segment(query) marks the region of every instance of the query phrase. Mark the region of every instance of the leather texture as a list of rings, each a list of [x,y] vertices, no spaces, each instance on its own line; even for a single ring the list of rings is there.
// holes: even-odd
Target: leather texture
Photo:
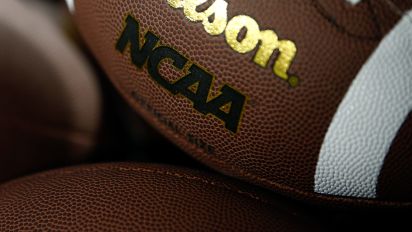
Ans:
[[[386,36],[359,73],[351,85],[336,113],[325,137],[319,157],[315,179],[315,192],[344,196],[376,198],[382,166],[395,138],[412,110],[412,32],[412,14],[406,14],[399,24]],[[407,155],[411,156],[412,152],[406,150],[397,154],[397,156]],[[397,190],[408,192],[409,185],[406,181],[405,190],[399,189]],[[412,143],[405,140],[400,146]],[[383,188],[390,188],[389,186],[383,186]],[[398,166],[402,167],[401,161]]]
[[[322,231],[323,227],[317,225],[317,219],[313,219],[309,214],[283,200],[270,197],[258,190],[229,179],[180,168],[142,164],[101,164],[69,168],[48,172],[13,181],[0,187],[0,231],[23,231],[27,230],[54,231],[263,231]]]
[[[297,53],[287,73],[299,79],[298,87],[292,88],[269,68],[262,68],[253,62],[256,51],[241,54],[234,52],[225,39],[225,33],[214,37],[207,33],[203,22],[191,22],[183,9],[170,7],[167,0],[157,1],[132,1],[76,0],[74,17],[87,43],[116,87],[139,114],[188,153],[215,169],[290,196],[317,203],[393,207],[412,206],[411,200],[402,200],[358,193],[354,199],[344,192],[349,191],[345,185],[332,185],[337,189],[315,194],[316,169],[322,145],[333,118],[357,75],[386,35],[398,24],[404,11],[412,7],[412,1],[391,1],[393,7],[388,6],[388,1],[362,1],[354,5],[342,0],[305,0],[249,1],[227,1],[228,20],[239,15],[246,15],[256,20],[261,30],[274,30],[280,40],[290,40],[296,44]],[[143,43],[145,34],[148,30],[160,38],[160,45],[175,49],[192,62],[199,65],[214,76],[210,97],[218,96],[221,86],[228,85],[245,94],[247,99],[238,131],[234,133],[227,130],[221,121],[211,115],[205,115],[194,109],[194,103],[178,94],[174,95],[154,81],[148,71],[148,63],[139,68],[131,62],[130,45],[123,53],[116,50],[116,45],[126,25],[125,20],[129,14],[140,24],[139,40]],[[173,83],[186,74],[172,67],[172,62],[164,61],[158,68],[166,82]],[[269,63],[273,64],[282,52],[278,51]],[[244,39],[248,31],[238,34],[237,40]],[[203,10],[208,6],[200,6],[198,10]],[[362,145],[354,142],[353,146]]]

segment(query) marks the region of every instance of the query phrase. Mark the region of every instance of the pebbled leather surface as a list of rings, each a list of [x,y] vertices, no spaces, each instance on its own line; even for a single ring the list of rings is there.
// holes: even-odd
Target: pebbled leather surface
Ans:
[[[308,214],[280,199],[275,201],[257,190],[231,180],[198,172],[178,168],[143,164],[105,164],[68,168],[44,173],[10,182],[0,187],[0,231],[46,230],[63,231],[316,231],[323,229],[316,225],[317,221],[310,218]]]
[[[412,56],[412,21],[409,12],[383,40],[354,80],[339,107],[328,130],[319,156],[315,181],[315,191],[343,196],[363,197],[399,200],[395,198],[378,194],[377,188],[394,189],[390,184],[378,180],[380,175],[386,178],[400,178],[382,169],[386,157],[395,155],[397,159],[392,165],[394,171],[398,169],[402,172],[411,172],[403,166],[404,157],[411,157],[412,151],[407,149],[412,141],[407,142],[409,135],[404,132],[410,131],[411,127],[405,126],[400,138],[405,138],[402,142],[394,143],[393,149],[398,152],[396,155],[389,151],[398,133],[402,130],[402,126],[408,119],[408,115],[412,110]],[[404,182],[404,190],[397,188],[398,192],[408,195],[412,182]],[[409,175],[403,175],[405,179]],[[396,162],[397,167],[393,167]]]
[[[381,1],[364,1],[354,6],[342,0],[303,0],[253,1],[228,1],[229,18],[243,13],[256,19],[262,29],[275,30],[280,39],[293,40],[299,50],[289,72],[299,77],[301,83],[295,90],[274,76],[270,69],[262,69],[252,62],[254,53],[240,55],[234,52],[226,43],[223,35],[212,37],[206,33],[201,23],[188,22],[181,9],[172,9],[166,1],[128,0],[116,1],[92,0],[76,0],[74,16],[85,39],[116,87],[136,110],[148,121],[187,152],[217,170],[301,199],[327,203],[399,206],[403,203],[360,198],[352,198],[314,194],[314,181],[319,151],[331,121],[339,105],[357,74],[381,40],[402,17]],[[220,86],[227,84],[244,93],[248,99],[239,130],[236,134],[227,131],[220,121],[211,116],[206,116],[195,111],[191,102],[183,97],[173,96],[151,79],[145,66],[141,69],[137,68],[130,62],[130,52],[119,53],[114,47],[125,25],[124,20],[129,13],[138,20],[144,32],[149,30],[160,37],[161,43],[177,50],[190,60],[203,67],[215,76],[215,85],[212,89],[212,95],[216,95]],[[172,82],[182,75],[165,62],[159,71]],[[213,154],[202,148],[198,143],[213,146]],[[402,7],[412,6],[412,1],[406,1]]]

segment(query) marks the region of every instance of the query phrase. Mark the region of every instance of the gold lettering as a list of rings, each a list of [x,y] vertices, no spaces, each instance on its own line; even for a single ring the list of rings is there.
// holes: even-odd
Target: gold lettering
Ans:
[[[244,15],[239,15],[241,16],[236,16],[229,21],[226,28],[226,40],[230,47],[234,50],[240,53],[246,53],[252,51],[256,47],[258,43],[260,38],[259,39],[260,33],[259,26],[256,21],[252,18]],[[238,39],[239,34],[244,27],[246,30],[246,34],[240,42]]]
[[[270,59],[273,54],[275,50],[279,48],[279,42],[278,37],[275,32],[268,30],[260,32],[260,40],[262,41],[261,45],[256,54],[254,60],[254,62],[264,68],[266,68]]]
[[[279,49],[280,53],[278,58],[277,59],[273,68],[274,73],[280,77],[285,80],[288,80],[290,84],[294,87],[295,87],[297,79],[296,77],[290,77],[287,73],[289,69],[296,54],[297,50],[295,44],[290,41],[284,40],[279,42]]]
[[[266,68],[269,61],[275,50],[278,49],[280,53],[274,64],[273,68],[273,72],[278,76],[283,79],[290,82],[291,85],[296,85],[297,83],[291,83],[297,80],[289,80],[290,78],[287,73],[297,52],[296,46],[293,42],[286,40],[279,41],[277,36],[275,32],[267,30],[260,32],[260,39],[262,43],[257,52],[254,59],[254,62],[264,68]]]
[[[228,3],[224,0],[217,0],[206,10],[198,13],[197,8],[210,0],[167,0],[169,5],[174,8],[182,8],[186,17],[191,21],[198,22],[202,22],[204,28],[209,35],[220,35],[225,31],[226,41],[233,50],[239,53],[244,54],[252,51],[260,44],[254,58],[254,63],[264,68],[267,67],[271,57],[277,49],[279,54],[275,61],[272,71],[275,75],[288,82],[293,87],[297,86],[299,81],[297,77],[288,75],[288,72],[297,52],[296,46],[294,42],[287,40],[280,40],[275,32],[271,30],[267,30],[261,31],[259,25],[254,18],[244,15],[239,15],[234,17],[228,22],[228,15],[227,11]],[[239,37],[243,28],[246,33],[240,40]],[[213,15],[213,21],[211,20]]]
[[[192,21],[204,21],[206,17],[207,19],[205,12],[199,12],[195,9],[199,6],[208,1],[209,0],[183,0],[183,7],[184,13],[187,18]]]
[[[206,31],[210,34],[213,35],[219,35],[223,33],[226,27],[227,23],[227,9],[228,3],[223,0],[216,0],[205,12],[205,17],[202,22]],[[208,20],[213,16],[214,16],[214,19],[212,23]]]
[[[172,7],[178,9],[178,8],[182,8],[183,6],[184,0],[168,0],[168,4]]]
[[[201,21],[207,33],[211,35],[219,35],[223,33],[227,24],[227,3],[223,0],[216,0],[208,9],[203,12],[197,12],[197,7],[207,2],[209,0],[168,0],[169,5],[175,8],[183,8],[185,16],[191,21],[198,22],[196,21]],[[213,15],[213,21],[210,20]]]

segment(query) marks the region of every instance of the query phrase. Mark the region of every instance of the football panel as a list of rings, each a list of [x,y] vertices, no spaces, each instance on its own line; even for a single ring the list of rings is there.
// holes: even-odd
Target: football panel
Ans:
[[[265,8],[261,7],[262,3],[251,6],[245,2],[228,3],[229,19],[238,14],[248,14],[256,20],[262,28],[276,30],[279,38],[290,39],[298,46],[298,52],[288,74],[296,74],[301,82],[295,90],[279,79],[272,79],[273,75],[270,70],[259,69],[253,64],[254,54],[247,54],[239,56],[226,44],[224,36],[208,36],[201,23],[190,22],[181,9],[174,10],[165,2],[147,4],[143,1],[136,2],[122,1],[117,3],[77,1],[75,14],[78,23],[88,43],[117,87],[140,114],[161,131],[187,151],[220,171],[244,178],[281,192],[294,195],[300,198],[342,202],[394,205],[402,205],[398,202],[376,202],[372,200],[337,199],[333,196],[322,196],[310,194],[314,188],[317,157],[326,133],[336,111],[352,81],[375,48],[379,45],[380,39],[375,33],[366,38],[349,33],[327,17],[313,2],[285,1],[266,3]],[[159,46],[164,45],[177,51],[194,63],[206,68],[215,77],[212,95],[220,92],[219,87],[227,83],[239,90],[247,93],[247,101],[239,130],[234,134],[229,133],[219,119],[210,115],[204,116],[190,100],[163,87],[148,72],[148,63],[140,67],[132,60],[130,44],[124,49],[122,55],[114,49],[124,31],[128,26],[128,14],[133,19],[139,40],[143,43],[146,33],[150,32],[160,40]],[[159,71],[166,80],[173,83],[183,74],[173,69],[173,62],[166,62],[160,65]],[[370,21],[362,26],[360,31],[370,31],[376,29],[376,21]],[[389,10],[389,24],[394,24],[401,17]],[[363,7],[361,11],[370,14],[371,7]],[[351,19],[343,15],[338,18]],[[279,9],[274,15],[272,9]],[[242,78],[239,77],[236,73],[242,73]]]
[[[315,181],[315,191],[322,194],[367,198],[374,198],[378,197],[377,193],[378,181],[385,158],[398,132],[412,110],[412,70],[411,66],[412,60],[410,55],[412,51],[412,23],[410,18],[407,14],[403,19],[382,42],[354,80],[348,92],[339,107],[328,130],[318,159]],[[405,145],[411,143],[405,141]],[[409,182],[404,185],[410,186]]]
[[[323,229],[315,223],[308,221],[312,218],[302,210],[284,201],[268,197],[257,190],[231,180],[194,171],[171,167],[133,164],[103,164],[97,165],[68,168],[44,173],[14,181],[0,187],[0,230],[32,230],[119,231],[187,231],[195,230],[204,231],[309,231]]]

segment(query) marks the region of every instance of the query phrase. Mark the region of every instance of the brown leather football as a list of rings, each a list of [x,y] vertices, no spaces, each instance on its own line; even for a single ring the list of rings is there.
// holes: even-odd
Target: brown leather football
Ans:
[[[16,0],[1,0],[0,5],[0,182],[21,175],[38,170],[85,159],[96,144],[96,135],[100,126],[101,106],[100,90],[92,70],[82,55],[64,35],[59,24],[53,21],[54,17],[42,11],[43,7],[34,7],[26,1]]]
[[[241,178],[284,194],[313,202],[366,206],[412,207],[412,116],[412,23],[412,0],[236,0],[161,0],[157,1],[139,0],[73,0],[68,2],[81,33],[114,84],[132,106],[148,121],[188,153],[217,170]]]
[[[57,231],[272,231],[319,231],[318,222],[301,209],[294,206],[284,200],[268,197],[260,191],[228,179],[199,172],[172,167],[136,164],[102,164],[69,168],[43,173],[11,182],[0,187],[0,231],[46,231],[50,230]]]

